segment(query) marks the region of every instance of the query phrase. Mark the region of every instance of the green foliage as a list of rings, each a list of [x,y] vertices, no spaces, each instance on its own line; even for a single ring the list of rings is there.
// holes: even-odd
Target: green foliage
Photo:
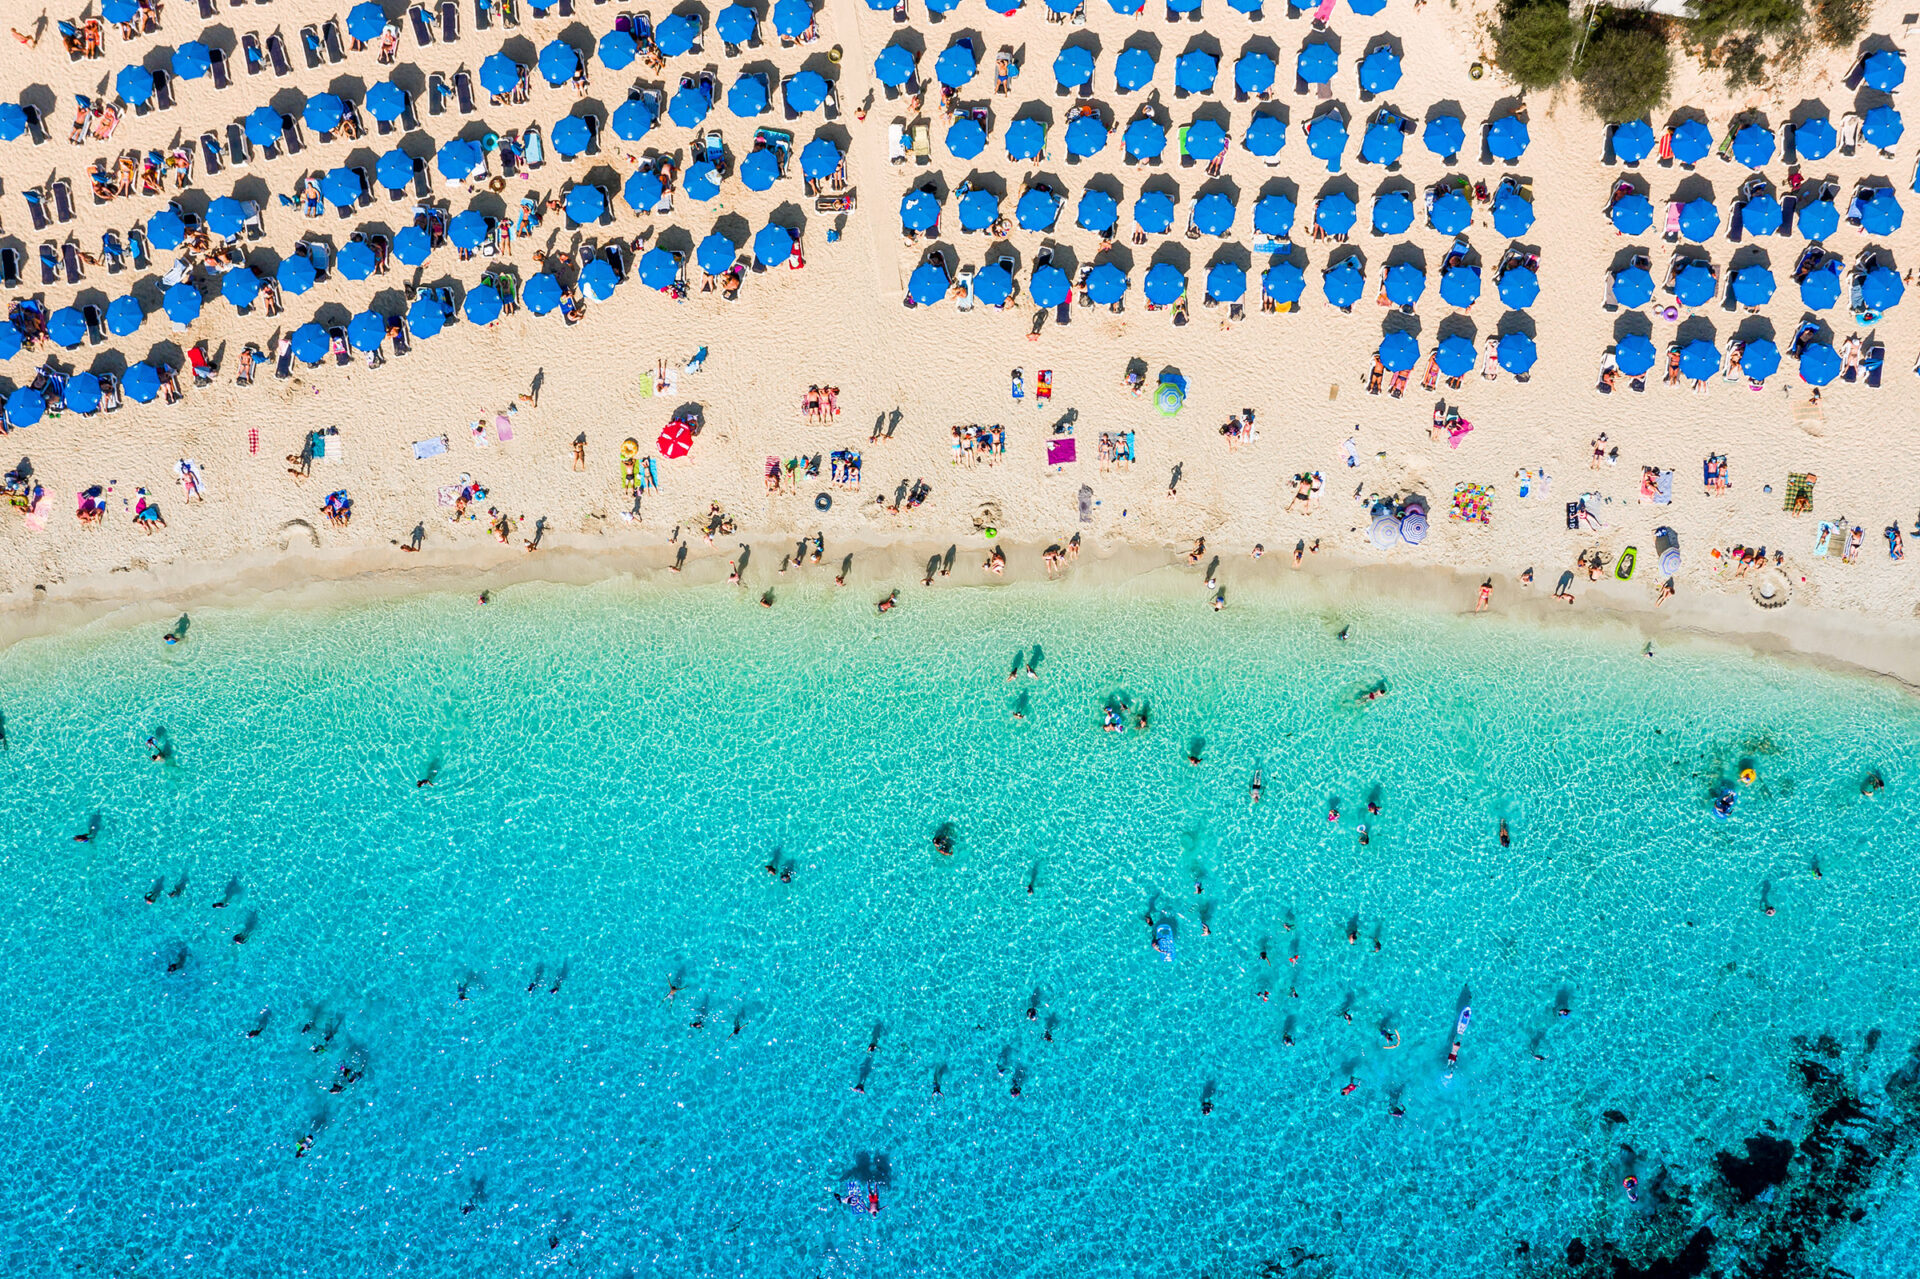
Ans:
[[[1535,3],[1517,3],[1506,8],[1493,32],[1495,64],[1523,89],[1534,90],[1547,89],[1559,83],[1568,73],[1575,33],[1565,5],[1552,0]]]
[[[1807,16],[1803,0],[1696,0],[1695,15],[1690,34],[1694,43],[1705,49],[1714,50],[1728,37],[1742,34],[1763,35],[1785,35],[1799,29]]]
[[[1753,35],[1744,35],[1730,39],[1721,45],[1718,55],[1729,89],[1736,91],[1761,84],[1765,76],[1767,64],[1766,52],[1761,38]]]
[[[1584,102],[1605,121],[1616,122],[1653,113],[1665,100],[1671,80],[1671,54],[1664,31],[1658,26],[1624,17],[1607,23],[1592,34],[1581,54],[1575,73]]]
[[[1834,47],[1847,47],[1855,44],[1866,27],[1870,10],[1870,0],[1811,0],[1813,23],[1816,36],[1822,43]]]

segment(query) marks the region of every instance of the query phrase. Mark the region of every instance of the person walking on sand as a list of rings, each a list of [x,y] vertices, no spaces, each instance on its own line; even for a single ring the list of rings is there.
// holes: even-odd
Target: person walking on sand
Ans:
[[[1478,600],[1473,611],[1477,613],[1486,611],[1489,607],[1493,584],[1492,579],[1490,578],[1483,582],[1479,589]]]

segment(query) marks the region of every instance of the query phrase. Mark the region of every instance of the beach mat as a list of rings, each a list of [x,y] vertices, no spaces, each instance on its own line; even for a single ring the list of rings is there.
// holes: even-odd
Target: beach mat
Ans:
[[[1061,437],[1052,439],[1048,442],[1047,465],[1058,465],[1074,462],[1077,456],[1076,441],[1073,437]]]
[[[442,436],[413,443],[412,447],[413,455],[417,461],[445,455],[448,451],[446,436]]]

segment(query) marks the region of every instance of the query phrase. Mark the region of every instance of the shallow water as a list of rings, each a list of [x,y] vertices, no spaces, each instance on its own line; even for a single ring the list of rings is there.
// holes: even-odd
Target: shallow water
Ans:
[[[1240,1274],[1545,1273],[1576,1238],[1589,1256],[1662,1257],[1707,1223],[1717,1266],[1757,1258],[1800,1207],[1865,1209],[1803,1249],[1860,1277],[1912,1273],[1901,1241],[1920,1220],[1904,1079],[1920,971],[1912,876],[1916,707],[1890,687],[1712,649],[1669,647],[1649,662],[1625,633],[1540,630],[1488,618],[1314,614],[1255,600],[1216,615],[1188,601],[1029,587],[914,593],[887,618],[864,596],[795,589],[770,613],[724,587],[668,591],[612,583],[291,612],[207,612],[171,650],[147,627],[28,642],[0,655],[6,966],[0,985],[0,1268],[9,1274],[324,1274],[1029,1275]],[[1820,1058],[1890,1135],[1859,1186],[1788,1183],[1738,1206],[1713,1156],[1771,1129],[1798,1140],[1817,1105],[1800,1062]],[[1103,698],[1150,706],[1147,733],[1100,733]],[[879,1184],[877,1218],[827,1198],[850,1174]],[[1708,798],[1747,761],[1758,776],[1723,823]],[[1175,924],[1174,963],[1149,947],[1148,912]],[[1011,660],[1039,643],[1038,679],[1005,681]],[[1471,1003],[1455,1075],[1442,1082],[1460,1008]],[[142,742],[161,728],[173,757],[155,765]],[[950,821],[956,853],[939,857],[930,836]]]

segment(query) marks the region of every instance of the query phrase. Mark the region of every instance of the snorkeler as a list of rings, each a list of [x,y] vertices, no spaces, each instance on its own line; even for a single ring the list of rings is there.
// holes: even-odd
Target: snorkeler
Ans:
[[[1261,800],[1262,788],[1262,778],[1260,770],[1256,770],[1251,780],[1250,787],[1250,803],[1257,803]]]

